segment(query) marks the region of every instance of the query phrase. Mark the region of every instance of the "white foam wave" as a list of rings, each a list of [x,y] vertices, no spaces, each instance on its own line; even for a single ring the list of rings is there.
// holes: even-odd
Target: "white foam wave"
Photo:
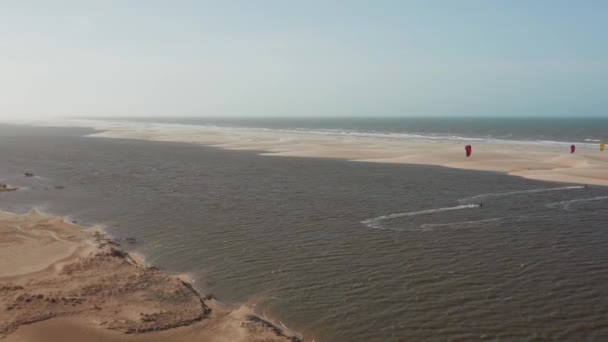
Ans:
[[[459,203],[464,203],[485,198],[492,197],[501,197],[517,195],[534,193],[538,193],[554,191],[562,191],[578,189],[583,189],[585,186],[564,186],[566,187],[546,188],[540,189],[520,190],[514,191],[493,193],[481,194],[463,198],[459,199]]]
[[[556,202],[547,204],[546,207],[548,208],[552,208],[561,207],[562,209],[569,210],[569,209],[572,204],[579,203],[598,201],[604,200],[608,199],[608,196],[596,196],[598,197],[587,198],[583,198],[571,200]]]
[[[102,119],[73,119],[37,120],[22,120],[18,122],[39,126],[87,127],[103,131],[113,130],[138,132],[149,131],[164,132],[168,134],[182,134],[181,130],[193,131],[192,130],[228,132],[258,132],[315,135],[330,136],[389,139],[431,142],[444,142],[448,141],[461,142],[476,142],[494,144],[527,145],[558,146],[568,146],[573,142],[567,141],[525,139],[518,140],[505,137],[477,136],[458,135],[443,133],[419,132],[381,132],[374,130],[362,130],[310,128],[272,128],[220,125],[209,123],[174,123]],[[596,148],[596,141],[587,141],[576,144],[580,148]],[[91,136],[104,136],[94,134]]]
[[[382,229],[384,228],[381,223],[382,221],[405,217],[415,216],[420,215],[426,215],[449,211],[479,208],[478,204],[466,204],[457,206],[423,210],[410,212],[396,213],[380,216],[362,221],[360,222],[370,228],[377,229]]]

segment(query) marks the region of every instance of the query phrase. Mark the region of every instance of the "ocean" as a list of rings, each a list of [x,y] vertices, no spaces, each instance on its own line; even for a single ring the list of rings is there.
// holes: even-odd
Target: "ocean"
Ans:
[[[82,128],[53,128],[0,125],[0,177],[7,183],[23,187],[25,191],[0,194],[0,210],[23,212],[35,207],[86,225],[101,224],[118,240],[135,237],[136,244],[123,243],[125,248],[142,253],[148,262],[170,272],[191,274],[199,291],[213,294],[228,305],[252,304],[258,312],[278,320],[314,341],[526,340],[535,339],[578,340],[608,340],[608,232],[608,188],[534,181],[500,174],[429,166],[354,162],[326,159],[261,156],[254,152],[225,150],[189,144],[85,137],[94,131]],[[434,119],[419,126],[432,128],[403,129],[405,123],[337,120],[315,125],[314,120],[272,120],[275,124],[248,124],[243,121],[225,122],[226,126],[247,128],[353,132],[389,134],[422,134],[426,136],[577,142],[603,139],[604,119],[590,119],[579,127],[571,120],[532,125],[494,124],[492,130],[470,118],[451,126]],[[205,125],[225,125],[216,120],[180,119],[170,123]],[[23,177],[25,171],[35,172],[36,177]]]
[[[413,140],[470,141],[501,142],[505,141],[531,143],[571,143],[596,144],[601,141],[608,141],[608,118],[555,118],[479,117],[475,118],[449,117],[422,118],[414,117],[391,118],[387,117],[373,118],[174,118],[164,118],[128,118],[116,119],[100,118],[98,119],[143,124],[175,124],[217,127],[231,129],[242,129],[330,135],[351,135]]]

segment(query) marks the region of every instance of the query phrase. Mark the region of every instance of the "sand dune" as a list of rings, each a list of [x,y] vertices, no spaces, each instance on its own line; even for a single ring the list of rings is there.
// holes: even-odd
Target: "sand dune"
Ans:
[[[567,144],[546,145],[518,142],[478,142],[473,144],[473,154],[469,159],[464,156],[464,143],[449,141],[414,141],[375,137],[337,136],[267,131],[229,130],[202,127],[184,128],[175,128],[167,127],[143,129],[113,129],[91,135],[98,137],[180,142],[207,145],[228,149],[261,151],[264,155],[273,156],[332,158],[366,162],[434,165],[454,168],[501,172],[517,176],[540,180],[608,186],[608,155],[595,148],[580,146],[575,154],[570,154]]]
[[[0,338],[5,337],[7,341],[173,341],[299,341],[291,334],[258,317],[247,306],[232,311],[219,306],[213,299],[202,299],[190,284],[177,277],[167,275],[155,268],[143,266],[118,248],[99,231],[66,223],[63,218],[43,216],[34,210],[22,216],[0,211]]]

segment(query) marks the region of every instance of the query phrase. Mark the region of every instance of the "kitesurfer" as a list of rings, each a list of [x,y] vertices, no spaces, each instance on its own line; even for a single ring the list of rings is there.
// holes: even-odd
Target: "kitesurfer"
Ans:
[[[479,207],[482,208],[483,207],[483,203],[481,202],[480,201]]]

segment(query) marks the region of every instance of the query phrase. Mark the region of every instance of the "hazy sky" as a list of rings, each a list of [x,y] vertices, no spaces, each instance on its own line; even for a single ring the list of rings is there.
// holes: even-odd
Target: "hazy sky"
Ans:
[[[608,1],[511,0],[447,1],[326,1],[143,1],[85,1],[0,1],[0,117],[35,116],[363,116],[426,115],[535,115],[608,116]]]

